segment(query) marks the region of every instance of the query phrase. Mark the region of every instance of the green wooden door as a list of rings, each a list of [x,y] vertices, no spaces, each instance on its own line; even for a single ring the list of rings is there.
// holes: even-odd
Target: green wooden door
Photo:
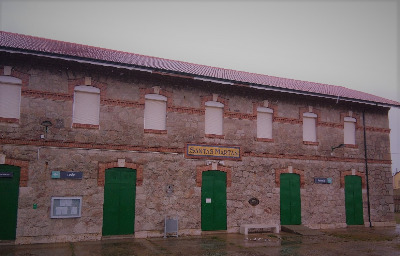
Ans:
[[[301,209],[300,186],[300,176],[296,174],[286,173],[280,175],[280,209],[281,225],[301,225]]]
[[[11,173],[12,177],[6,177],[0,178],[0,240],[15,240],[16,236],[17,217],[18,205],[19,186],[20,174],[20,167],[13,166],[9,165],[0,165],[0,172],[5,173]]]
[[[362,184],[361,177],[357,176],[345,176],[345,201],[346,217],[346,221],[347,225],[360,225],[364,224],[363,217],[363,213],[362,190]]]
[[[114,168],[106,170],[105,179],[104,195],[103,218],[103,235],[119,235],[134,234],[135,209],[136,181],[136,170],[125,168]]]
[[[203,231],[218,230],[227,230],[227,216],[226,193],[226,173],[218,171],[207,171],[202,173],[202,183],[201,206],[201,227]]]

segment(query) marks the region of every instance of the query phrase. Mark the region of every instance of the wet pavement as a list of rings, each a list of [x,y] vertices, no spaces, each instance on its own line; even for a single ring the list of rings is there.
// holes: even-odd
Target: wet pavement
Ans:
[[[61,256],[130,256],[163,255],[218,256],[228,256],[243,255],[247,256],[276,255],[284,256],[295,255],[322,255],[326,256],[335,255],[359,255],[400,256],[400,224],[396,227],[384,228],[376,228],[354,227],[345,229],[323,230],[321,235],[306,236],[282,232],[278,234],[268,233],[256,233],[246,236],[239,234],[211,234],[200,236],[160,238],[107,240],[88,242],[23,245],[10,245],[0,244],[0,255],[19,256],[54,255]]]

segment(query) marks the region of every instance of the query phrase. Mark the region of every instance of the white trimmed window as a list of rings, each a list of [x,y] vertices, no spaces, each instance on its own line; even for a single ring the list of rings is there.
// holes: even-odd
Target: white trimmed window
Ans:
[[[99,125],[100,101],[100,89],[91,86],[87,86],[76,86],[74,90],[73,116],[73,123],[82,124]]]
[[[257,138],[261,138],[272,139],[272,132],[273,114],[273,110],[269,108],[263,107],[258,107],[257,110]]]
[[[356,125],[355,127],[356,122],[356,119],[351,117],[344,117],[344,144],[348,144],[355,145],[355,131]]]
[[[5,118],[11,118],[20,119],[21,92],[21,88],[22,82],[20,79],[8,76],[0,76],[0,117]]]
[[[223,135],[223,111],[224,105],[221,103],[213,101],[209,101],[205,102],[205,134]]]
[[[146,94],[145,97],[144,123],[144,129],[161,130],[166,130],[166,106],[167,98],[164,96],[157,94]]]
[[[316,133],[316,122],[317,114],[308,112],[303,114],[303,141],[314,142],[316,142],[317,138]]]

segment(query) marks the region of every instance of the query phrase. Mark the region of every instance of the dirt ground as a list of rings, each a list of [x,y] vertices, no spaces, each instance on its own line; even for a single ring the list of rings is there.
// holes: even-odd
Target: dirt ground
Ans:
[[[41,255],[78,256],[122,256],[173,255],[208,256],[232,256],[241,255],[250,256],[273,255],[287,256],[296,255],[319,256],[353,255],[400,256],[400,224],[396,227],[386,228],[375,228],[355,227],[343,229],[323,230],[323,235],[315,236],[304,236],[282,232],[278,234],[268,233],[257,233],[246,236],[239,234],[216,234],[201,236],[170,238],[127,239],[86,242],[51,244],[19,245],[10,245],[0,244],[0,255],[15,256],[37,256]]]

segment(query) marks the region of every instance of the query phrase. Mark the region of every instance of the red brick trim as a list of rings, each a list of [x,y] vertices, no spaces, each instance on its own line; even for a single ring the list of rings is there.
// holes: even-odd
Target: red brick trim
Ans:
[[[303,114],[309,112],[309,107],[300,107],[299,110],[299,122],[300,120],[302,124],[303,122]],[[318,109],[313,108],[311,113],[313,113],[317,115],[316,122],[316,126],[318,126],[321,122],[321,111]]]
[[[72,128],[76,128],[91,129],[99,129],[100,127],[99,125],[87,124],[73,123],[72,126]]]
[[[106,163],[99,163],[98,176],[98,186],[104,186],[105,180],[105,171],[108,169],[118,167],[118,162],[110,162]],[[143,182],[143,166],[140,164],[138,164],[126,162],[124,167],[122,168],[127,168],[134,169],[137,171],[136,176],[136,185],[138,186],[142,186]]]
[[[241,120],[256,120],[256,116],[255,116],[252,114],[243,113],[231,112],[226,112],[224,115],[224,117],[229,118],[235,118]]]
[[[289,168],[285,168],[281,169],[276,169],[275,172],[275,177],[276,187],[280,187],[280,174],[285,173],[289,173]],[[302,170],[297,169],[293,168],[292,171],[292,173],[297,174],[300,176],[300,187],[303,188],[304,188],[305,182],[304,171]]]
[[[15,118],[8,118],[0,117],[0,122],[5,123],[19,123],[19,119]]]
[[[224,139],[225,137],[225,135],[221,135],[211,134],[205,134],[205,137],[208,138],[209,138]]]
[[[42,98],[49,99],[57,101],[69,101],[73,100],[73,96],[65,93],[59,93],[47,92],[43,91],[29,90],[25,88],[22,88],[21,92],[22,96],[28,97],[31,98]]]
[[[386,133],[390,133],[391,129],[386,128],[370,127],[366,127],[366,131],[377,132]]]
[[[319,124],[317,125],[325,127],[337,128],[342,129],[344,128],[343,124],[332,123],[328,122],[319,122]]]
[[[303,143],[304,145],[317,146],[319,145],[319,142],[305,141],[303,141]]]
[[[357,131],[357,129],[363,129],[363,127],[361,123],[361,119],[360,114],[355,113],[353,112],[351,117],[356,119],[355,127]],[[344,118],[346,117],[350,117],[349,114],[349,112],[341,112],[340,115],[340,121],[341,125],[343,125],[344,128]]]
[[[144,104],[140,104],[139,102],[123,100],[111,99],[102,99],[101,102],[102,105],[116,106],[127,107],[139,108],[144,109]]]
[[[202,185],[202,173],[206,171],[210,171],[213,170],[211,165],[207,165],[203,166],[199,166],[195,169],[197,170],[196,177],[196,185],[197,187],[201,187]],[[216,170],[221,171],[226,173],[227,178],[226,183],[227,181],[227,187],[231,187],[232,181],[232,168],[223,166],[217,164],[217,166]]]
[[[0,144],[23,145],[46,146],[50,147],[71,148],[95,149],[116,150],[128,151],[151,152],[176,153],[184,153],[184,148],[153,147],[137,146],[129,145],[105,144],[88,143],[65,141],[38,140],[16,139],[6,139],[0,138]]]
[[[296,124],[302,124],[302,120],[300,120],[293,118],[277,117],[276,117],[272,120],[275,122],[283,123]]]
[[[21,84],[24,87],[28,86],[29,82],[30,75],[28,74],[17,70],[16,68],[12,67],[11,74],[10,76],[13,77],[20,79],[22,81]],[[4,72],[4,66],[0,66],[0,75],[3,76]]]
[[[33,98],[41,98],[54,100],[59,101],[73,101],[73,94],[61,93],[57,93],[42,91],[30,90],[23,87],[21,90],[21,95],[26,97]],[[144,109],[144,101],[140,100],[139,102],[133,101],[122,100],[101,98],[101,105],[117,106],[139,108]],[[174,106],[167,101],[167,104],[171,104],[167,108],[167,112],[172,112],[205,115],[205,108],[201,109],[197,108]],[[274,109],[273,116],[273,122],[295,124],[302,124],[302,120],[293,118],[279,117],[277,115],[277,107],[271,104],[269,107]],[[230,118],[234,118],[250,120],[256,120],[256,114],[241,113],[231,112],[225,112],[224,117]],[[318,121],[316,125],[321,126],[342,129],[344,128],[344,117],[348,115],[348,113],[341,113],[341,123],[334,123]],[[387,128],[375,127],[366,127],[367,131],[373,132],[390,133],[391,130]],[[254,103],[253,108],[253,113],[255,109],[262,104]],[[363,129],[361,125],[357,123],[357,130]],[[359,118],[356,118],[358,123]],[[5,121],[0,121],[1,122],[7,122]]]
[[[145,105],[145,95],[150,94],[157,94],[154,87],[150,88],[140,88],[140,99],[138,104]],[[159,92],[158,94],[166,97],[167,99],[167,111],[172,108],[173,108],[173,104],[172,97],[173,96],[172,92],[168,91],[164,89],[160,88]]]
[[[160,134],[167,134],[167,130],[162,130],[148,129],[144,129],[144,133]]]
[[[256,138],[256,141],[263,142],[274,142],[274,139],[264,138]]]
[[[257,108],[260,107],[265,107],[264,104],[263,100],[262,102],[253,102],[253,114],[256,118],[257,116]],[[269,108],[273,110],[272,116],[273,114],[273,120],[277,117],[278,111],[278,106],[275,104],[269,103],[268,105],[268,109]]]
[[[168,113],[169,112],[174,112],[181,113],[194,114],[203,115],[205,114],[205,110],[203,110],[195,108],[185,107],[184,107],[175,106],[167,108]]]
[[[5,164],[9,165],[16,166],[20,167],[20,187],[27,187],[27,183],[29,179],[29,174],[28,170],[29,166],[29,162],[27,161],[22,160],[12,159],[6,157],[5,162]]]
[[[160,147],[151,147],[127,145],[107,144],[83,143],[79,142],[63,141],[39,140],[15,139],[10,139],[0,138],[0,144],[17,145],[24,145],[45,146],[49,147],[72,148],[95,149],[115,150],[128,151],[151,152],[176,153],[181,154],[185,154],[185,148],[181,148],[175,147],[176,148]],[[365,163],[365,158],[347,158],[326,156],[310,155],[301,155],[279,154],[248,152],[242,153],[242,157],[260,157],[264,158],[287,159],[304,160],[327,161],[342,162]],[[375,164],[392,164],[391,160],[368,159],[368,163]]]
[[[354,144],[345,144],[344,146],[345,148],[349,148],[358,149],[358,145]]]
[[[81,77],[83,78],[72,79],[68,79],[68,91],[71,96],[75,95],[74,94],[74,89],[76,86],[85,85],[85,77]],[[107,88],[107,84],[99,82],[95,80],[91,79],[91,85],[88,85],[100,89],[100,99],[104,99],[106,95]]]
[[[344,188],[345,184],[345,176],[351,176],[352,174],[352,170],[348,170],[346,171],[342,171],[340,175],[341,175],[340,180],[340,187],[343,188]],[[362,188],[365,189],[366,187],[366,178],[365,173],[357,171],[355,171],[355,175],[358,176],[360,176],[362,180]]]
[[[222,103],[224,105],[223,112],[223,117],[230,117],[228,116],[229,110],[229,100],[218,95],[216,102]],[[205,104],[205,103],[209,101],[214,101],[213,99],[213,95],[209,95],[205,96],[202,96],[201,99],[201,110],[203,110],[205,114]]]

